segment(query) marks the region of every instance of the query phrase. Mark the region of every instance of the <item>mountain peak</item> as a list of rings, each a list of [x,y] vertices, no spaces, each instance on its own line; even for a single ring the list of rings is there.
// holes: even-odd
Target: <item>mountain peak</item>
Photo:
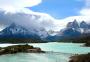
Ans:
[[[16,25],[17,24],[13,23],[9,26],[15,27]]]
[[[36,33],[38,33],[37,30],[34,34],[34,32],[31,31],[33,30],[27,29],[24,27],[20,25],[13,23],[12,24],[1,31],[2,35],[1,33],[0,37],[9,38],[27,38],[36,39],[40,39],[40,38],[39,34],[41,34],[41,32],[38,34]]]
[[[73,28],[78,29],[79,27],[79,25],[76,19],[72,22],[69,22],[67,25],[68,28]]]
[[[14,23],[11,24],[11,25],[7,27],[3,30],[2,31],[5,35],[9,35],[16,34],[25,34],[29,31],[28,30],[21,26]]]
[[[88,28],[88,24],[84,21],[83,20],[80,24],[80,27],[86,29]]]

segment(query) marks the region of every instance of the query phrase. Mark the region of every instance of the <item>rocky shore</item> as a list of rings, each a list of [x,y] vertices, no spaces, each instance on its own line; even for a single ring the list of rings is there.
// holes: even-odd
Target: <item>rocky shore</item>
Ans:
[[[90,47],[90,41],[89,41],[85,43],[86,48],[87,47]]]
[[[71,57],[70,58],[69,62],[90,62],[90,53],[86,54],[76,55]]]
[[[42,51],[40,48],[31,46],[27,44],[23,45],[16,45],[5,47],[0,47],[0,55],[6,54],[10,54],[21,53],[45,53],[45,51]]]

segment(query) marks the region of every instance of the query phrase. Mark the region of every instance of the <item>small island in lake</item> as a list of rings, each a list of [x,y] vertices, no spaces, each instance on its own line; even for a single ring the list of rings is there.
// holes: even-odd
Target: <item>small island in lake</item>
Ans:
[[[42,51],[40,48],[31,46],[27,44],[24,45],[16,45],[4,47],[0,47],[0,55],[7,54],[22,53],[45,53],[45,51]]]

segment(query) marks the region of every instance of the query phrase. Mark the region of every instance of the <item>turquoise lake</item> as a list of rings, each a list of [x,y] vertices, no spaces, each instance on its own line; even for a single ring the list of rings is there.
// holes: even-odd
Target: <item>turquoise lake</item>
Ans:
[[[1,55],[0,58],[0,62],[68,62],[71,55],[72,56],[74,54],[82,54],[89,53],[90,51],[90,47],[83,47],[83,43],[59,43],[53,42],[51,43],[29,43],[29,44],[34,46],[35,47],[40,47],[42,50],[47,51],[49,52],[45,53],[39,53],[41,54],[37,53],[21,53],[13,54]],[[0,47],[3,47],[11,45],[17,45],[15,44],[0,44]]]

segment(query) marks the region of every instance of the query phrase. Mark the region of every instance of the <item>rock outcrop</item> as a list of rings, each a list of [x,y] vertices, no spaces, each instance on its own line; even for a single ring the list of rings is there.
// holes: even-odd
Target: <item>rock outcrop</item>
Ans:
[[[27,44],[25,45],[16,45],[5,47],[1,48],[3,47],[0,47],[0,55],[6,54],[10,54],[21,53],[46,53],[40,49],[41,48],[31,46]]]
[[[69,62],[90,62],[90,53],[86,54],[84,54],[72,56]]]

